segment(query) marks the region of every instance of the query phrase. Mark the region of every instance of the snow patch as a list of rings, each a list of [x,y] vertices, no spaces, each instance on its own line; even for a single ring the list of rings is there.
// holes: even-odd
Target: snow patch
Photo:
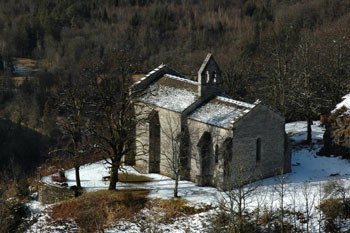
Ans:
[[[178,112],[182,112],[196,100],[196,94],[193,92],[186,89],[176,88],[168,86],[156,84],[152,84],[147,90],[147,94],[140,99],[149,104],[153,104],[157,106]]]
[[[203,122],[221,127],[228,128],[229,126],[229,122],[234,123],[236,119],[246,114],[250,110],[239,108],[239,107],[215,103],[211,103],[209,102],[193,112],[190,116],[189,118]]]
[[[142,78],[140,79],[143,80],[150,76],[156,72],[166,66],[162,64],[156,68],[155,69],[151,71]]]
[[[229,98],[222,96],[218,96],[217,98],[218,100],[230,103],[232,103],[239,106],[251,109],[255,107],[257,105],[247,103],[245,102],[240,101]]]
[[[297,146],[293,148],[292,155],[292,173],[286,175],[285,194],[284,204],[286,208],[294,208],[298,211],[304,212],[306,204],[305,201],[305,187],[308,187],[308,194],[309,200],[313,199],[314,207],[311,213],[310,228],[310,232],[318,232],[318,217],[315,206],[319,204],[320,200],[319,194],[323,184],[332,179],[331,174],[339,174],[338,179],[344,183],[347,188],[350,184],[350,160],[345,160],[338,157],[322,157],[315,155],[322,145],[318,144],[317,140],[322,139],[323,131],[318,121],[314,121],[312,126],[313,136],[313,145],[309,146]],[[213,210],[203,213],[177,219],[173,224],[157,224],[148,219],[150,216],[145,209],[145,219],[138,219],[138,220],[155,227],[163,232],[206,232],[205,224],[207,224],[205,216],[211,216],[215,210]],[[198,187],[194,183],[187,181],[180,181],[179,186],[179,195],[194,205],[199,203],[210,204],[215,207],[219,198],[224,198],[224,193],[220,192],[216,189],[211,187]],[[174,180],[168,177],[157,174],[141,174],[153,178],[151,182],[140,184],[128,184],[119,182],[117,185],[118,189],[136,187],[150,189],[150,198],[161,198],[168,199],[173,196]],[[279,176],[275,177],[264,179],[257,192],[248,199],[246,203],[252,208],[256,207],[258,204],[273,208],[279,208],[279,197],[277,191],[279,184]],[[104,162],[98,162],[93,164],[82,166],[80,170],[83,187],[90,191],[98,190],[102,188],[107,189],[109,185],[102,182],[102,176],[108,175],[109,170]],[[57,227],[55,228],[45,227],[49,221],[49,217],[38,203],[33,202],[30,208],[36,213],[40,212],[38,218],[38,222],[31,227],[27,232],[43,232],[51,230],[54,232],[63,232]],[[306,139],[306,131],[307,127],[306,122],[299,121],[286,124],[285,128],[286,132],[290,134],[290,139],[297,143]],[[142,232],[141,225],[126,221],[117,223],[104,231],[106,232]],[[71,185],[75,183],[74,174],[74,169],[65,171]],[[125,167],[125,171],[131,173],[139,174],[136,170],[131,167]],[[69,230],[73,229],[77,226],[71,223],[67,223],[67,225],[71,224]],[[50,180],[47,176],[43,180]]]
[[[342,102],[341,102],[337,104],[335,109],[330,112],[333,114],[335,114],[337,110],[339,110],[343,108],[347,109],[346,110],[343,114],[345,115],[349,115],[350,113],[350,94],[348,94],[342,97]]]
[[[194,85],[198,85],[199,84],[195,81],[191,80],[176,76],[168,74],[165,74],[166,77],[170,78],[183,82],[189,83]]]

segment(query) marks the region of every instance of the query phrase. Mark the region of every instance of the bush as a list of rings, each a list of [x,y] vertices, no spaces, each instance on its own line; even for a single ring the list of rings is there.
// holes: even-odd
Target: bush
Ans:
[[[152,205],[153,209],[154,207],[162,213],[163,214],[158,216],[158,221],[162,223],[172,223],[178,218],[182,216],[188,215],[192,215],[203,212],[207,211],[213,207],[205,205],[199,207],[197,206],[198,207],[189,206],[187,201],[183,199],[175,198],[173,198],[168,200],[156,199],[150,203]]]
[[[57,182],[62,183],[67,181],[67,179],[68,178],[64,177],[54,175],[50,177],[53,179],[51,180]]]
[[[16,232],[20,231],[18,230],[23,219],[26,215],[27,211],[26,212],[26,207],[24,204],[13,199],[11,201],[0,199],[0,232]]]
[[[26,178],[21,179],[17,184],[16,187],[16,196],[21,199],[24,199],[28,197],[30,193],[29,190],[29,184]]]
[[[341,215],[343,211],[343,204],[341,199],[337,199],[331,198],[332,199],[327,199],[322,201],[320,205],[320,210],[322,211],[326,218],[325,224],[325,228],[326,232],[337,232],[339,231],[339,227],[335,222],[336,219],[341,216]]]
[[[336,199],[333,198],[329,199],[323,200],[321,204],[320,203],[320,208],[321,210],[327,218],[334,219],[335,219],[339,216],[340,216],[343,206],[341,200],[342,199]]]
[[[141,184],[149,182],[153,180],[152,178],[145,176],[141,175],[131,174],[122,173],[120,174],[119,174],[118,178],[120,182],[129,183],[137,183]]]
[[[81,196],[75,199],[63,202],[53,207],[51,215],[56,220],[74,219],[83,232],[91,232],[102,231],[103,227],[115,221],[122,220],[132,220],[135,214],[139,212],[145,205],[148,201],[146,197],[149,192],[148,190],[138,189],[129,190],[105,191],[107,190],[90,193],[85,193]]]

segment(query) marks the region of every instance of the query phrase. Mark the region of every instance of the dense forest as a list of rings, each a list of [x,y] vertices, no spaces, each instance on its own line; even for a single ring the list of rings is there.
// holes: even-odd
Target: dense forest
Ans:
[[[92,61],[96,63],[116,51],[125,55],[134,66],[133,73],[145,73],[163,63],[183,73],[190,78],[195,78],[200,65],[208,51],[213,53],[223,72],[225,92],[234,98],[252,102],[258,99],[276,109],[286,116],[287,121],[317,119],[320,114],[327,114],[349,89],[350,73],[350,2],[346,0],[211,0],[204,1],[192,0],[108,0],[104,1],[48,0],[35,0],[31,1],[17,0],[0,0],[0,37],[1,117],[6,120],[10,120],[20,126],[33,129],[49,137],[47,145],[39,150],[45,153],[58,136],[55,114],[57,110],[55,95],[59,89],[64,87],[65,83],[78,78]],[[15,57],[30,58],[38,62],[38,71],[25,79],[18,88],[13,88],[13,63]]]
[[[189,79],[196,79],[197,72],[207,53],[212,53],[220,67],[223,75],[225,93],[236,99],[253,103],[258,99],[274,108],[286,117],[286,121],[304,120],[308,122],[309,128],[307,143],[311,143],[311,123],[321,115],[328,114],[350,89],[350,0],[344,0],[29,0],[0,0],[0,208],[0,232],[13,232],[22,220],[11,217],[25,215],[24,209],[8,207],[8,193],[28,197],[28,177],[35,174],[42,175],[39,171],[48,171],[53,163],[59,168],[75,168],[78,172],[81,165],[102,158],[110,158],[112,170],[116,173],[116,178],[111,174],[111,189],[115,189],[122,157],[127,155],[125,148],[132,150],[128,136],[133,128],[133,113],[130,109],[133,101],[127,94],[131,84],[130,77],[134,74],[144,74],[163,63],[186,75]],[[18,59],[27,59],[33,63],[33,72],[17,73],[16,66]],[[11,223],[6,227],[3,220]],[[339,207],[330,206],[331,211]],[[128,125],[118,124],[126,121]],[[101,154],[95,159],[94,154]]]

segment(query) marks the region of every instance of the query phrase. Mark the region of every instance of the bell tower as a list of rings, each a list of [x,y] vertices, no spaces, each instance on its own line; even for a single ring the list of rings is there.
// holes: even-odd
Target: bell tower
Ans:
[[[201,66],[201,67],[198,72],[198,94],[202,97],[209,95],[217,95],[221,94],[222,90],[222,78],[220,69],[214,59],[212,55],[212,54],[209,53],[204,61]]]

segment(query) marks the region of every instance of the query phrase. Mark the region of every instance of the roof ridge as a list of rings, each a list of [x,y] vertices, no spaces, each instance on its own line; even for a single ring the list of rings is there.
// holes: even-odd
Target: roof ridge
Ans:
[[[133,88],[138,89],[142,89],[146,87],[148,85],[155,81],[155,80],[163,75],[167,74],[176,75],[182,78],[186,77],[182,74],[167,66],[163,64],[160,65],[148,73],[144,76],[138,81],[134,83]]]
[[[180,81],[186,82],[191,84],[198,85],[198,82],[188,79],[184,78],[185,77],[180,77],[175,75],[167,74],[163,75],[166,76],[166,77]]]
[[[160,65],[154,69],[152,70],[139,80],[142,81],[153,74],[154,73],[158,71],[164,67],[166,67],[166,65],[162,64]]]
[[[251,109],[255,107],[256,106],[255,104],[251,104],[246,102],[236,100],[229,97],[219,96],[217,96],[217,100],[218,99],[222,101],[232,103],[242,107],[250,108]]]
[[[208,53],[199,70],[198,69],[198,73],[202,73],[203,71],[206,67],[212,57],[213,57],[211,53]]]

